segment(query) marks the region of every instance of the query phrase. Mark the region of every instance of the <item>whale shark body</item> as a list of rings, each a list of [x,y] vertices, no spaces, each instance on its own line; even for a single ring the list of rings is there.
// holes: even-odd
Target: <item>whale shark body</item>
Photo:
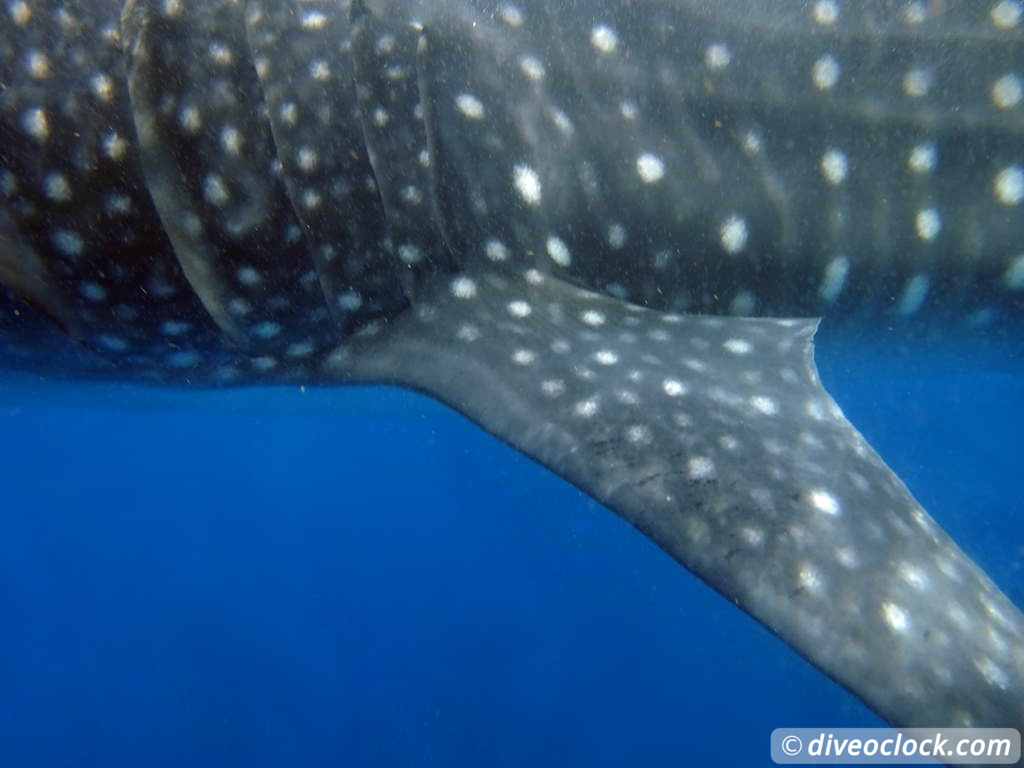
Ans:
[[[920,345],[938,336],[982,334],[1016,344],[1024,301],[1024,68],[1024,8],[1019,2],[659,1],[568,4],[390,0],[354,2],[152,0],[10,3],[0,31],[0,280],[7,286],[0,309],[4,365],[70,376],[128,379],[178,385],[391,383],[439,399],[602,502],[894,725],[1024,727],[1024,616],[934,522],[845,417],[819,381],[811,353],[817,320],[867,330],[897,326]]]

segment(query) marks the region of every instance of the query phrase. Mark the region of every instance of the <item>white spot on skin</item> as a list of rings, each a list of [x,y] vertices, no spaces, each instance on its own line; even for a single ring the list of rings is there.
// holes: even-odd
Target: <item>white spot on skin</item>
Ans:
[[[672,418],[675,425],[685,430],[693,427],[693,418],[688,414],[684,412],[676,412]]]
[[[992,23],[997,29],[1004,30],[1010,30],[1017,26],[1020,22],[1022,14],[1021,4],[1016,0],[1000,0],[991,10],[989,15]]]
[[[546,245],[546,249],[549,256],[558,266],[565,268],[571,266],[571,254],[566,244],[558,237],[552,236],[547,239]]]
[[[903,315],[910,315],[915,313],[920,309],[924,302],[930,286],[930,280],[928,276],[919,274],[909,279],[899,300],[897,307],[897,311]]]
[[[531,365],[536,359],[536,353],[527,349],[518,349],[512,354],[512,361],[518,365],[525,366]]]
[[[320,194],[313,189],[306,189],[302,195],[302,203],[306,209],[313,210],[319,207],[322,202],[322,198]]]
[[[634,406],[639,404],[640,400],[639,396],[633,391],[624,389],[616,391],[616,399],[624,405]]]
[[[734,452],[739,449],[740,445],[739,441],[733,435],[724,435],[719,438],[718,442],[723,449],[730,452]]]
[[[83,248],[83,242],[81,236],[72,230],[58,229],[51,234],[51,241],[56,248],[64,255],[70,257],[75,257],[81,255]]]
[[[281,333],[281,325],[272,321],[266,321],[258,324],[252,329],[253,336],[263,339],[270,339],[275,337]]]
[[[486,243],[485,250],[486,255],[492,262],[503,262],[509,259],[509,253],[508,248],[498,240],[492,239]]]
[[[705,66],[711,70],[720,70],[728,67],[731,62],[731,53],[728,47],[722,43],[716,43],[706,47],[704,58]]]
[[[222,178],[215,174],[211,174],[206,177],[203,184],[204,197],[207,202],[218,207],[225,205],[229,199],[229,192]]]
[[[318,156],[315,150],[308,146],[304,146],[299,148],[296,154],[296,162],[300,170],[306,173],[310,173],[314,171],[318,164]]]
[[[345,311],[356,311],[362,306],[363,302],[362,297],[354,291],[350,290],[339,294],[336,298],[337,307]]]
[[[521,71],[525,74],[527,78],[534,82],[540,82],[544,77],[546,73],[543,63],[534,56],[525,55],[520,58],[519,63]]]
[[[119,194],[114,194],[107,197],[105,204],[105,210],[112,215],[123,215],[131,212],[131,200],[127,195]]]
[[[24,130],[35,139],[39,141],[44,141],[50,136],[50,130],[47,116],[44,110],[40,108],[31,108],[22,113],[21,123]]]
[[[125,351],[128,347],[128,343],[123,339],[116,336],[104,334],[98,337],[98,342],[103,346],[112,351]]]
[[[324,82],[330,78],[331,72],[329,65],[324,59],[313,60],[309,67],[309,73],[311,78],[318,82]]]
[[[1000,109],[1009,109],[1018,106],[1024,96],[1024,85],[1019,77],[1012,72],[997,79],[990,90],[990,97],[993,104]]]
[[[882,617],[891,630],[898,633],[905,633],[909,627],[909,619],[906,610],[894,602],[888,601],[884,601],[881,605],[881,611]]]
[[[778,414],[779,410],[778,404],[771,397],[761,396],[752,396],[749,401],[752,408],[759,413],[770,416]]]
[[[475,298],[477,294],[477,287],[475,282],[471,279],[465,276],[461,276],[454,279],[451,284],[452,295],[459,299],[468,300]]]
[[[915,68],[905,73],[902,82],[902,89],[904,94],[909,98],[916,99],[924,97],[930,90],[932,83],[932,74],[923,69]]]
[[[99,302],[104,301],[107,297],[107,293],[104,287],[94,282],[86,282],[81,285],[81,292],[84,297],[90,301]]]
[[[1024,198],[1024,169],[1017,165],[1013,165],[1003,169],[996,175],[993,186],[996,199],[1004,205],[1018,205]]]
[[[221,131],[220,138],[222,148],[228,153],[232,155],[239,155],[243,146],[242,134],[232,126],[227,126]]]
[[[485,110],[483,104],[474,95],[467,93],[463,93],[456,97],[456,106],[463,116],[472,120],[480,120],[484,118],[485,114]]]
[[[100,100],[108,102],[114,97],[114,84],[112,79],[104,73],[95,73],[90,80],[90,86],[93,92]]]
[[[665,169],[663,161],[657,156],[651,153],[645,152],[638,157],[636,163],[637,172],[643,182],[647,184],[653,184],[658,182],[664,177]]]
[[[826,180],[833,185],[840,185],[846,178],[848,170],[848,161],[846,155],[841,151],[834,149],[829,149],[823,154],[820,165],[821,171]]]
[[[841,508],[838,500],[829,492],[823,489],[815,489],[810,491],[807,498],[811,506],[816,510],[830,516],[839,516],[841,513]]]
[[[738,355],[746,355],[753,351],[753,345],[748,341],[744,339],[735,338],[725,341],[723,346],[727,352]]]
[[[598,411],[598,404],[596,398],[590,398],[576,403],[574,410],[577,415],[586,418],[590,418],[596,415]]]
[[[618,250],[625,246],[627,239],[627,232],[624,226],[618,223],[614,223],[609,226],[607,235],[609,247]]]
[[[308,30],[319,30],[325,28],[327,21],[327,17],[323,13],[316,11],[312,11],[303,14],[301,21],[302,28]]]
[[[31,76],[35,79],[44,79],[50,75],[50,63],[48,58],[42,51],[33,50],[28,53],[27,57],[26,66]]]
[[[190,133],[198,133],[202,126],[202,118],[198,109],[194,106],[185,106],[180,111],[178,117],[179,125],[186,131]]]
[[[105,136],[102,143],[103,153],[110,159],[116,161],[121,161],[126,157],[128,150],[128,142],[116,132],[111,132]]]
[[[469,343],[475,342],[482,337],[481,331],[475,326],[468,324],[463,324],[458,330],[456,334],[456,338],[461,341]]]
[[[182,321],[170,320],[164,322],[161,326],[161,332],[166,336],[178,336],[186,332],[191,327],[189,323]]]
[[[397,249],[400,260],[407,265],[413,265],[419,263],[423,258],[423,254],[420,248],[412,244],[402,244]]]
[[[509,303],[507,307],[510,314],[514,317],[521,319],[528,317],[532,312],[532,308],[530,304],[524,301],[518,300]]]
[[[13,22],[18,26],[23,26],[31,19],[32,13],[30,6],[23,0],[17,0],[8,4],[8,12]]]
[[[627,428],[626,433],[626,437],[629,442],[636,444],[645,444],[650,442],[653,436],[650,429],[643,425],[632,425]]]
[[[274,357],[268,356],[262,356],[251,359],[251,364],[256,371],[267,372],[277,367],[278,363]]]
[[[590,41],[592,46],[601,53],[606,54],[611,54],[616,50],[618,43],[617,33],[609,27],[605,25],[599,25],[592,28]]]
[[[849,273],[850,265],[849,260],[844,256],[838,256],[830,261],[826,268],[819,292],[820,298],[829,303],[833,303],[838,298],[842,291]]]
[[[582,313],[580,317],[583,323],[592,327],[599,327],[605,324],[606,320],[604,314],[596,310],[587,310]]]
[[[297,124],[298,120],[298,110],[296,104],[290,102],[286,102],[280,107],[279,114],[282,121],[288,125],[293,126]]]
[[[619,362],[619,356],[612,350],[603,349],[595,353],[594,356],[595,361],[602,365],[607,366],[614,365]]]
[[[1003,277],[1003,281],[1007,288],[1011,290],[1020,290],[1024,289],[1024,254],[1019,254],[1008,265]]]
[[[66,202],[70,200],[72,196],[70,184],[65,176],[59,173],[49,173],[44,177],[43,186],[45,195],[51,200],[58,202]]]
[[[557,397],[564,393],[565,389],[565,384],[560,380],[544,380],[541,385],[541,389],[544,394],[550,397]]]
[[[200,355],[194,350],[177,350],[166,357],[167,364],[176,368],[188,368],[196,366],[201,360]]]
[[[518,165],[514,167],[513,178],[515,187],[520,196],[528,205],[535,206],[539,204],[542,198],[542,187],[540,179],[536,172],[528,166],[524,165]]]
[[[915,230],[918,237],[923,240],[929,242],[935,239],[941,231],[942,225],[941,217],[937,210],[933,208],[928,208],[918,212],[915,217]]]
[[[521,27],[525,20],[523,13],[517,7],[510,5],[503,5],[500,11],[501,18],[506,24],[514,28]]]
[[[815,23],[824,26],[831,26],[837,22],[839,15],[839,9],[834,0],[819,0],[815,4],[813,10],[813,16]]]
[[[930,142],[926,142],[913,147],[908,158],[908,166],[914,173],[927,173],[933,171],[936,165],[937,159],[937,150],[935,144]]]
[[[855,552],[850,547],[839,547],[835,552],[836,560],[847,569],[852,569],[858,567],[859,563],[859,560]]]
[[[809,593],[816,595],[821,593],[823,589],[823,582],[821,577],[817,570],[810,564],[804,563],[798,569],[797,580],[799,587]]]
[[[811,76],[812,82],[817,89],[825,91],[832,89],[838,82],[841,70],[838,60],[833,56],[829,54],[821,57],[812,65]]]
[[[922,23],[927,19],[929,14],[927,8],[922,0],[916,0],[906,7],[903,15],[905,23],[913,25]]]
[[[253,310],[249,302],[243,298],[232,298],[228,303],[228,309],[233,315],[243,316],[248,314]]]
[[[241,285],[252,286],[258,285],[262,280],[262,279],[258,271],[252,267],[248,266],[242,266],[237,270],[236,277]]]
[[[564,136],[571,136],[575,130],[574,126],[570,118],[560,109],[552,107],[549,111],[550,116],[555,125]]]
[[[675,379],[665,379],[662,383],[662,388],[666,395],[673,397],[678,397],[686,395],[689,390],[685,384]]]
[[[741,144],[744,152],[750,156],[755,156],[759,155],[763,147],[763,137],[756,131],[750,130],[743,135]]]
[[[224,67],[232,65],[234,57],[230,49],[222,43],[218,42],[212,42],[208,49],[208,54],[211,60],[217,64]]]
[[[747,526],[743,526],[738,531],[739,537],[747,544],[752,547],[758,547],[763,543],[764,535],[761,530]]]
[[[311,356],[316,348],[312,340],[307,339],[302,341],[291,343],[286,349],[286,353],[289,357],[296,358],[303,358]]]
[[[976,668],[988,684],[1003,690],[1007,690],[1010,686],[1010,682],[1006,672],[991,659],[987,657],[978,658],[974,663]]]
[[[714,477],[716,472],[714,463],[710,458],[702,456],[694,456],[689,459],[687,463],[687,471],[688,477],[692,480],[708,480]]]
[[[732,254],[736,254],[742,251],[746,246],[749,235],[748,228],[745,219],[737,215],[732,215],[726,219],[721,226],[719,232],[721,245],[726,252]]]
[[[919,568],[908,563],[901,563],[898,567],[898,571],[901,579],[919,591],[923,591],[927,589],[929,585],[929,580],[925,573]]]

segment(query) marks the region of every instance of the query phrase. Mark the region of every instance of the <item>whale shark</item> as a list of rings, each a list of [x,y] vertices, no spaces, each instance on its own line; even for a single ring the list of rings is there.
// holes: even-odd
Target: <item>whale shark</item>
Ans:
[[[1018,1],[978,2],[596,0],[585,5],[518,1],[88,0],[10,1],[0,33],[0,281],[3,366],[67,377],[130,380],[170,386],[395,384],[434,397],[566,480],[617,514],[889,722],[902,726],[1024,727],[1024,615],[934,521],[850,422],[820,382],[812,354],[818,321],[866,331],[898,327],[917,343],[974,333],[1018,343],[1024,296],[1021,206],[1024,202],[1024,8]]]

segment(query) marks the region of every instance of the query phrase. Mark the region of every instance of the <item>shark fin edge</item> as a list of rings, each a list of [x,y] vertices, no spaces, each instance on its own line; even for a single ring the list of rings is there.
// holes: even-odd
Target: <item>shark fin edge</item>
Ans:
[[[928,515],[846,418],[820,383],[812,357],[816,320],[755,319],[672,315],[642,309],[528,269],[520,278],[497,274],[457,275],[395,322],[375,330],[365,346],[357,335],[339,354],[327,378],[395,384],[415,389],[442,401],[612,509],[689,570],[762,623],[813,664],[896,726],[1024,726],[1024,659],[1012,649],[1024,646],[1024,616]]]

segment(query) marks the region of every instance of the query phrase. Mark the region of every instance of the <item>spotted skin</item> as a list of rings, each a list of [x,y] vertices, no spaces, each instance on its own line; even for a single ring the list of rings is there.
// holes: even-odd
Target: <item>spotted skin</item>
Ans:
[[[591,5],[582,17],[577,8],[512,6],[473,18],[472,34],[446,38],[447,25],[429,23],[444,7],[418,8],[434,51],[428,66],[441,136],[453,164],[448,191],[464,195],[452,208],[486,210],[459,244],[466,250],[497,237],[510,251],[546,254],[552,236],[565,243],[552,258],[560,273],[592,288],[660,309],[731,314],[824,315],[834,323],[890,324],[921,330],[941,316],[948,327],[1018,325],[1023,306],[1019,280],[1024,124],[1022,29],[1013,4],[800,3],[784,1],[762,4],[616,3]],[[534,175],[531,193],[508,196],[508,181]],[[479,106],[474,118],[458,107],[470,99]]]
[[[0,268],[4,364],[82,375],[210,384],[241,382],[387,382],[418,389],[442,400],[600,500],[894,724],[1024,727],[1024,616],[931,519],[845,418],[819,382],[811,357],[815,321],[771,318],[823,312],[828,322],[1009,329],[1019,322],[1024,279],[1019,206],[1024,203],[1021,3],[762,2],[593,2],[584,9],[537,2],[246,2],[9,0],[3,8],[0,109]],[[66,337],[50,328],[33,310],[55,319]]]

